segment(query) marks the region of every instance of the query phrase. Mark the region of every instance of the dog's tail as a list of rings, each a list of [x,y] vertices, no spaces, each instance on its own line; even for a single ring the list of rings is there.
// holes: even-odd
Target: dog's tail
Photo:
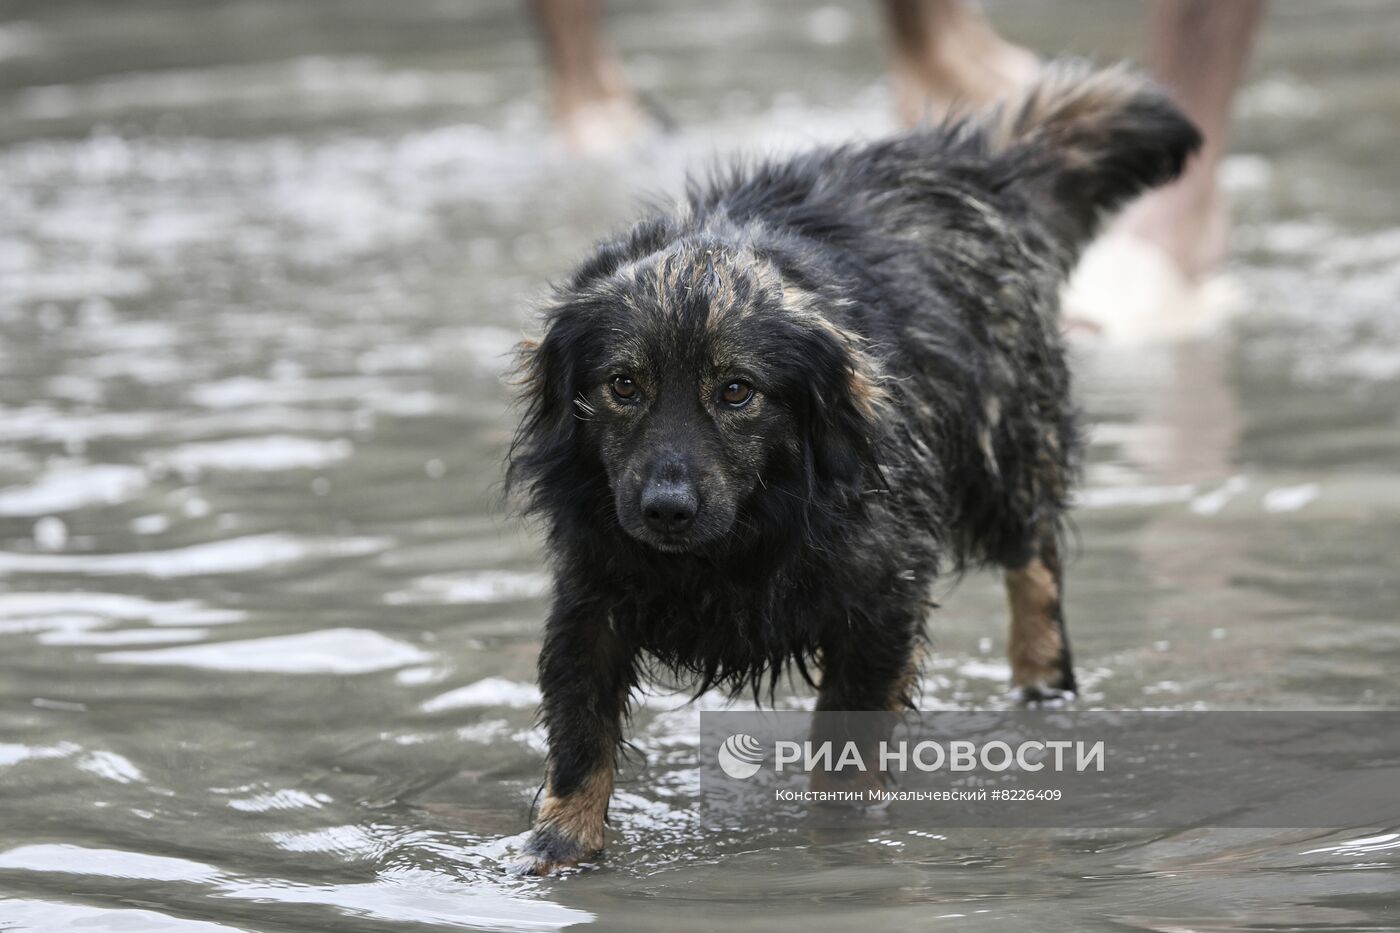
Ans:
[[[1075,254],[1097,231],[1101,219],[1139,193],[1177,178],[1189,156],[1203,143],[1199,131],[1154,83],[1122,66],[1096,71],[1086,64],[1074,61],[1051,63],[1033,85],[967,126],[992,155],[1003,157],[1014,178],[1028,188],[1042,218]]]

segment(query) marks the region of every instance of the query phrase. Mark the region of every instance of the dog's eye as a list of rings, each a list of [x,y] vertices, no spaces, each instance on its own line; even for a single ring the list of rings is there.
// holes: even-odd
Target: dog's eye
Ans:
[[[736,380],[730,382],[723,386],[720,392],[720,400],[725,404],[736,408],[741,407],[748,403],[754,395],[754,390],[752,386],[744,382]]]
[[[638,391],[636,383],[630,376],[622,375],[614,375],[610,380],[610,389],[614,396],[625,401],[633,400],[636,396]]]

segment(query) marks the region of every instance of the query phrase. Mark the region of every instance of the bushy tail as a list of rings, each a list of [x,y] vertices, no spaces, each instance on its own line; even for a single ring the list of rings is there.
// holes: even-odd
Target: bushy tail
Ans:
[[[1076,253],[1096,232],[1102,218],[1143,191],[1174,179],[1203,140],[1199,132],[1156,84],[1122,66],[1096,71],[1081,62],[1059,62],[1049,65],[1033,85],[969,125],[991,154],[1005,157],[1017,181],[1028,186],[1044,218]]]

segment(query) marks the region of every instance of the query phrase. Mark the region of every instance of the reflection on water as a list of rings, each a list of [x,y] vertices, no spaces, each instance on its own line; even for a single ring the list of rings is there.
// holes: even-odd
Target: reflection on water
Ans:
[[[1123,928],[1372,928],[1400,922],[1397,826],[1331,832],[918,832],[873,822],[718,831],[696,817],[696,710],[662,689],[645,701],[614,807],[608,869],[541,883],[505,879],[498,868],[520,842],[542,764],[533,671],[547,581],[536,543],[498,508],[498,465],[512,422],[501,377],[531,300],[592,238],[629,215],[637,190],[669,186],[714,148],[787,148],[891,128],[877,23],[864,10],[728,3],[704,15],[683,4],[617,4],[612,26],[635,80],[669,109],[682,129],[613,163],[572,163],[547,145],[535,53],[515,5],[229,2],[191,6],[17,3],[0,29],[0,813],[0,928],[22,930],[548,929],[595,920],[606,929],[846,928],[1070,926],[1089,912]],[[1395,8],[1356,0],[1327,8],[1278,2],[1268,23],[1226,176],[1239,213],[1236,274],[1252,303],[1226,336],[1168,349],[1079,348],[1080,394],[1096,422],[1068,600],[1088,706],[1175,708],[1397,707],[1400,505],[1400,229],[1400,97],[1387,36],[1400,27]],[[1003,705],[1004,608],[994,580],[970,579],[940,601],[924,694],[933,709]],[[1134,49],[1135,10],[1097,1],[1041,12],[993,4],[992,17],[1023,42],[1112,56]]]

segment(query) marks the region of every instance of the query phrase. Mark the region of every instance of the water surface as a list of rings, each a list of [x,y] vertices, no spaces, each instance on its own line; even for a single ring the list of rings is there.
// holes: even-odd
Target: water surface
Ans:
[[[520,843],[543,764],[533,674],[547,585],[537,541],[499,508],[498,467],[513,421],[501,375],[535,298],[594,238],[628,217],[639,192],[676,187],[683,168],[721,149],[778,150],[891,130],[878,22],[860,5],[615,3],[612,28],[633,79],[668,110],[680,129],[611,161],[571,161],[550,144],[535,49],[515,4],[235,1],[193,5],[21,2],[0,23],[0,863],[0,929],[214,931],[545,929],[595,922],[603,929],[929,928],[1378,929],[1400,925],[1400,826],[1353,827],[1337,832],[913,831],[876,823],[716,832],[694,812],[696,709],[659,690],[633,726],[641,755],[622,774],[606,867],[562,880],[510,881],[499,868]],[[1243,96],[1228,180],[1239,219],[1231,270],[1249,301],[1224,334],[1174,347],[1077,349],[1078,392],[1096,424],[1067,605],[1088,706],[1139,708],[1400,708],[1400,226],[1399,9],[1383,3],[1275,4]],[[1003,707],[1005,612],[997,580],[975,577],[942,596],[924,695],[937,708]],[[1113,58],[1136,50],[1136,8],[1096,1],[1038,11],[993,4],[992,18],[1019,41]]]

